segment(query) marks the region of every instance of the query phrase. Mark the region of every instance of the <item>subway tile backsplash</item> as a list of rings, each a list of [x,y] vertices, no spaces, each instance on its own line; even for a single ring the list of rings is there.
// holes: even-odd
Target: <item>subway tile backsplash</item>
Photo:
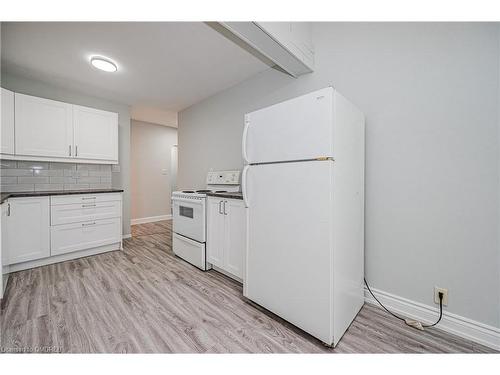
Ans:
[[[66,163],[20,161],[0,160],[1,164],[0,169],[0,192],[19,192],[65,190],[106,189],[111,188],[112,174],[110,165]]]

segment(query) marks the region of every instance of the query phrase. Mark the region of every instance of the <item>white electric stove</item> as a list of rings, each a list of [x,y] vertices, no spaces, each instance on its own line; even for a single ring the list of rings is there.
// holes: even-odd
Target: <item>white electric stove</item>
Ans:
[[[173,250],[176,255],[204,271],[210,268],[207,264],[206,259],[206,197],[208,192],[235,192],[240,191],[240,171],[236,170],[229,171],[214,171],[208,172],[206,180],[206,188],[189,190],[178,191],[172,192],[173,214]]]

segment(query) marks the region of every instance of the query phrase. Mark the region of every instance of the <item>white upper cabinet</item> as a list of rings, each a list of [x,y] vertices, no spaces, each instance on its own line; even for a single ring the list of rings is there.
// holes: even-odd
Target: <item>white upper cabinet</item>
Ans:
[[[118,160],[118,117],[117,113],[109,112],[81,106],[73,105],[74,140],[75,148],[75,157],[86,159],[109,160]]]
[[[15,93],[15,134],[16,155],[38,156],[45,157],[71,157],[73,153],[72,147],[73,141],[72,106],[71,104]]]
[[[14,93],[1,87],[1,142],[0,153],[14,155]]]
[[[117,113],[21,94],[14,93],[15,103],[15,118],[12,138],[15,133],[15,151],[10,152],[15,159],[55,161],[92,162],[118,164],[118,117]],[[3,150],[3,138],[2,140],[2,154]]]

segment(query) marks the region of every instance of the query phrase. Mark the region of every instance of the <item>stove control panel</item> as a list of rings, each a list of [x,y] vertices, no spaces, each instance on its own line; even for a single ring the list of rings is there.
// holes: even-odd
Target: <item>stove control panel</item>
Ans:
[[[206,183],[210,185],[238,185],[240,178],[240,170],[232,170],[230,171],[214,171],[208,172]]]

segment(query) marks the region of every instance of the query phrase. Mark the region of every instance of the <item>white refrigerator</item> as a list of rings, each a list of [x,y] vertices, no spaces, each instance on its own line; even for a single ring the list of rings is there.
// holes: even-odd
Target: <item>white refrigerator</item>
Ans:
[[[248,238],[244,287],[244,296],[281,317],[329,345],[335,346],[363,305],[364,245],[364,205],[365,123],[363,114],[331,86],[245,115],[245,125],[242,143],[243,157],[246,163],[242,176],[242,189],[244,201],[248,209]]]

